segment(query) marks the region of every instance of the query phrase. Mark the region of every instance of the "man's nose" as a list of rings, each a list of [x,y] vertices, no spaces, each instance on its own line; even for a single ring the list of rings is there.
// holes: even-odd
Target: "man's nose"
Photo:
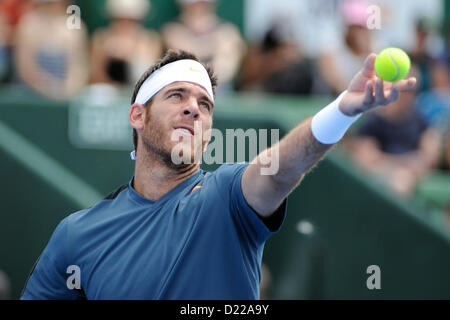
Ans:
[[[187,105],[183,107],[182,111],[183,115],[193,119],[198,119],[200,115],[199,108],[199,107],[196,101],[190,100],[189,101]]]

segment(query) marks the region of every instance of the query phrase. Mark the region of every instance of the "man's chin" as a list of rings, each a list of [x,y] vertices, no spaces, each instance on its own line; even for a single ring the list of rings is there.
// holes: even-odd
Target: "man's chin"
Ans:
[[[178,143],[172,146],[171,151],[171,159],[174,165],[178,165],[181,164],[186,165],[199,164],[201,160],[202,154],[202,149],[195,150],[194,146],[188,144]]]

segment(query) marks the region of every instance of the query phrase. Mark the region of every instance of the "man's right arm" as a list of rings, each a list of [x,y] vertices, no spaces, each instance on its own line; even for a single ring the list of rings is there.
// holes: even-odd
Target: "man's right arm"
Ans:
[[[23,300],[65,300],[80,299],[81,295],[79,291],[71,289],[70,290],[66,280],[71,276],[71,273],[67,273],[67,266],[65,261],[67,232],[67,219],[64,219],[56,228],[49,242],[33,268],[25,285],[21,298]]]

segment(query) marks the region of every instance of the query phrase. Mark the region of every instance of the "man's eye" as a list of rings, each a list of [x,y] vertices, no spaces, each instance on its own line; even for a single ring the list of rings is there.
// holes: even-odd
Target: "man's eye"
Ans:
[[[171,97],[177,98],[181,98],[181,94],[179,93],[173,93],[169,95],[169,98],[173,98]]]
[[[201,105],[202,107],[208,109],[206,110],[210,110],[211,107],[210,106],[208,103],[201,103]]]

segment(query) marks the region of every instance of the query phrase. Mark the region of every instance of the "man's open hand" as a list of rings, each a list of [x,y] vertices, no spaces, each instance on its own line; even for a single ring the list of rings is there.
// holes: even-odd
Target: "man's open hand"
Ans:
[[[355,77],[352,80],[347,90],[339,105],[340,111],[349,116],[354,116],[365,111],[369,110],[378,106],[384,106],[397,100],[401,91],[407,91],[412,89],[416,83],[416,78],[412,77],[395,82],[396,83],[385,82],[376,76],[374,65],[377,55],[373,52],[365,60],[363,69],[357,73]]]

